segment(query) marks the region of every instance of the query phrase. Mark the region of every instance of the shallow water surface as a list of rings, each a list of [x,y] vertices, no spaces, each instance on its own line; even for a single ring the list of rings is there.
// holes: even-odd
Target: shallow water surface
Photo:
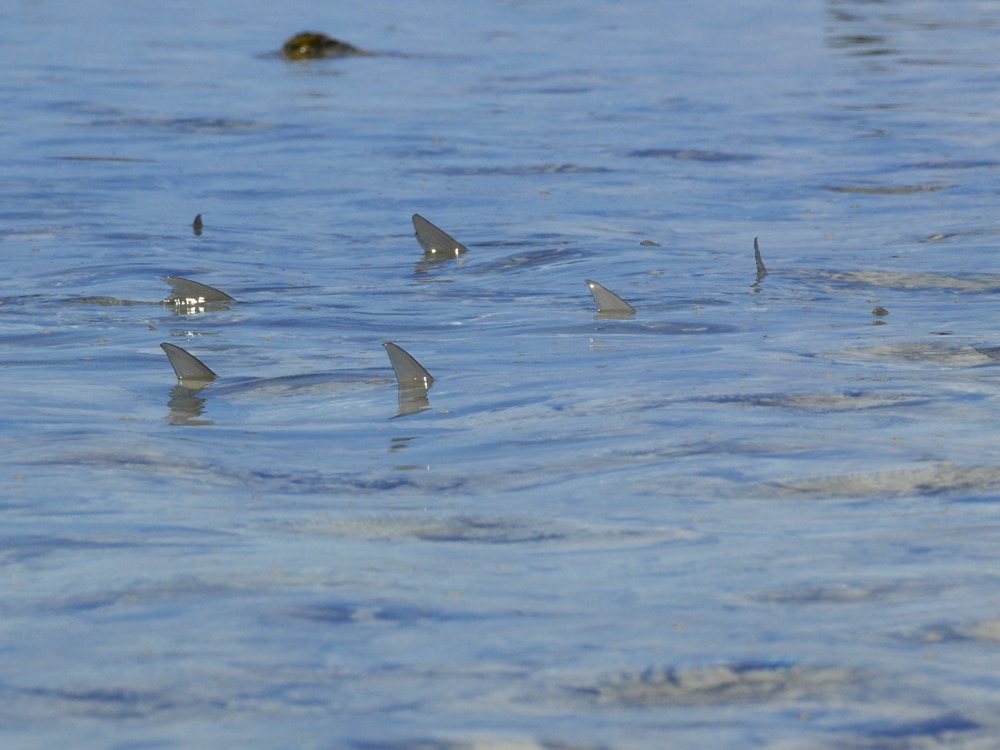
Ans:
[[[238,4],[35,4],[0,12],[6,117],[0,232],[6,266],[0,297],[0,358],[5,406],[0,422],[0,736],[5,747],[165,747],[987,748],[998,733],[998,388],[996,310],[996,50],[1000,20],[991,4],[834,0],[718,10],[716,6],[438,1],[328,8],[294,2],[248,14]],[[275,53],[287,36],[316,28],[378,55],[288,63]],[[419,409],[401,399],[382,342],[401,344],[436,378]],[[205,389],[179,387],[159,343],[183,345],[220,375]],[[217,307],[162,305],[170,275],[222,288],[236,300]],[[415,212],[452,234],[469,252],[442,260],[426,255],[412,234]],[[599,316],[584,279],[604,284],[636,308],[635,316]],[[755,274],[754,236],[769,273]]]

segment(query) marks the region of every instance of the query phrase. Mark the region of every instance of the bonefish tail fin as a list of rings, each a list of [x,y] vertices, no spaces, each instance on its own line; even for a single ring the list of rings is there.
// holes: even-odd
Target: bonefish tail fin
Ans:
[[[434,225],[418,214],[414,214],[412,218],[416,239],[426,253],[444,258],[455,257],[467,252],[467,248],[438,227]]]
[[[386,342],[384,345],[396,375],[399,387],[410,387],[418,385],[426,389],[433,385],[434,379],[429,373],[419,362],[403,349],[394,343]]]
[[[164,342],[161,345],[178,379],[184,381],[197,381],[208,382],[213,380],[218,376],[197,358],[179,346]]]
[[[187,279],[167,276],[163,279],[172,289],[170,296],[163,300],[163,303],[181,306],[190,306],[199,304],[229,302],[234,301],[234,298],[218,289],[204,284]]]
[[[622,315],[631,315],[636,312],[635,308],[619,296],[596,282],[591,280],[585,280],[592,294],[599,313]]]
[[[757,280],[759,281],[769,274],[762,260],[757,238],[755,236],[754,241],[754,250],[757,272]]]

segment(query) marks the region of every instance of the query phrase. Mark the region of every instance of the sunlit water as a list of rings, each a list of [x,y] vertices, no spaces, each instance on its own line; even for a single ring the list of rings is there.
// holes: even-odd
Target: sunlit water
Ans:
[[[249,12],[243,3],[30,3],[0,12],[3,283],[0,328],[4,407],[0,423],[0,740],[4,747],[271,747],[876,748],[991,747],[998,733],[1000,606],[997,595],[998,383],[996,201],[999,15],[993,3],[862,2],[719,4],[436,2],[282,5]],[[436,377],[425,410],[403,415],[382,342],[402,344]],[[274,54],[289,34],[320,29],[382,55],[291,64]],[[162,304],[168,274],[216,285],[239,300],[223,309],[184,313]],[[198,393],[180,392],[159,342],[186,346],[221,376]],[[409,220],[418,211],[471,248],[460,259],[426,262]],[[600,319],[584,281],[590,277],[638,308],[630,319]],[[754,236],[770,274],[755,278]]]

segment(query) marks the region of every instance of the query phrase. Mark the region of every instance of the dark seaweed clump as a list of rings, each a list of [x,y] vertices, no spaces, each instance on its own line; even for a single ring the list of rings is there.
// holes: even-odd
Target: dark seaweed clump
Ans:
[[[302,32],[290,38],[284,43],[282,51],[285,58],[291,60],[298,60],[313,59],[365,54],[363,51],[348,43],[334,39],[325,34],[317,32]]]

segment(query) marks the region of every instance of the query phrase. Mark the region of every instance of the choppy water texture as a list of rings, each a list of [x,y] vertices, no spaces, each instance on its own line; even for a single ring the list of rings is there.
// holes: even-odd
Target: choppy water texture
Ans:
[[[1000,393],[996,195],[1000,14],[994,4],[839,0],[738,5],[434,0],[426,3],[278,4],[248,12],[242,3],[21,3],[0,12],[3,285],[0,291],[0,607],[0,745],[11,747],[630,748],[988,748],[1000,737],[997,575]],[[382,342],[403,345],[436,379],[419,409],[401,402]],[[376,55],[292,62],[280,57],[282,41],[302,30],[321,31]],[[205,389],[180,389],[159,343],[183,345],[220,375]],[[193,279],[233,295],[223,305],[163,305],[165,276]],[[443,228],[469,251],[446,258],[428,256],[413,237],[414,212]],[[607,286],[637,309],[633,316],[599,317],[585,279]],[[757,236],[768,273],[757,276],[752,239]]]

